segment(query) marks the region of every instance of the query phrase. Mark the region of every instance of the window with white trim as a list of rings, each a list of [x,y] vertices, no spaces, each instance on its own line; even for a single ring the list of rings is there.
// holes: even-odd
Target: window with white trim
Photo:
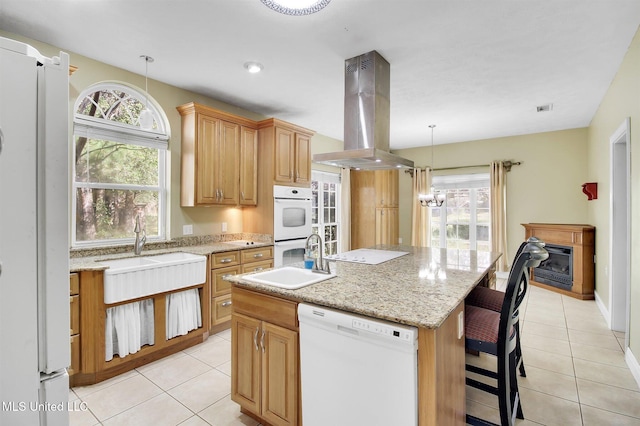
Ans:
[[[435,248],[466,249],[481,251],[490,251],[490,190],[488,174],[471,174],[463,175],[433,176],[433,186],[435,190],[446,194],[446,199],[442,207],[431,209],[431,246]]]
[[[74,109],[74,120],[72,245],[77,246],[96,246],[132,243],[135,236],[133,230],[138,216],[147,236],[147,241],[158,241],[166,239],[166,152],[168,147],[169,131],[165,113],[140,90],[120,83],[98,83],[85,90],[77,99]],[[140,113],[145,107],[152,112],[153,122],[151,130],[143,130],[139,124]]]
[[[312,194],[312,232],[319,234],[322,238],[324,245],[323,255],[337,254],[339,247],[339,226],[340,175],[338,174],[312,170],[312,180],[311,184]]]

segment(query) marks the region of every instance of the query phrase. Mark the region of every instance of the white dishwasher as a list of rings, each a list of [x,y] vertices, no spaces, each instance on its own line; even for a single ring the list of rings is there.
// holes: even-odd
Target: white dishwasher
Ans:
[[[300,330],[300,358],[302,402],[302,417],[304,426],[352,426],[356,425],[379,426],[417,426],[417,328],[356,315],[313,305],[299,304],[298,311]]]

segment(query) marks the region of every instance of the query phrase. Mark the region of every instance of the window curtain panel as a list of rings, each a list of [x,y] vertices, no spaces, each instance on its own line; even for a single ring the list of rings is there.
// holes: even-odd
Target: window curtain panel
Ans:
[[[412,212],[412,221],[411,246],[430,247],[430,208],[422,206],[419,200],[419,194],[426,194],[430,191],[431,183],[431,169],[422,170],[414,167],[413,172]]]
[[[341,171],[341,182],[340,189],[341,193],[340,206],[340,224],[339,228],[340,238],[340,243],[339,252],[342,253],[350,250],[351,246],[351,194],[350,173],[350,169],[344,167]]]
[[[490,168],[491,225],[491,251],[496,252],[501,252],[502,254],[496,265],[497,271],[502,272],[508,271],[509,265],[509,257],[507,247],[507,223],[506,200],[506,177],[507,171],[503,161],[496,161],[491,163]]]

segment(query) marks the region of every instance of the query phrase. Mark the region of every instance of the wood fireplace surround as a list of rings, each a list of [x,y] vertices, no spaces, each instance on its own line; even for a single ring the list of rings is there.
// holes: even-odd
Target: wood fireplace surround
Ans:
[[[530,223],[523,225],[526,232],[525,239],[534,236],[547,243],[571,247],[573,252],[572,256],[573,282],[570,290],[556,287],[551,285],[536,281],[535,270],[532,269],[531,284],[546,289],[580,299],[594,299],[595,271],[594,257],[595,253],[595,227],[588,225],[560,224]]]

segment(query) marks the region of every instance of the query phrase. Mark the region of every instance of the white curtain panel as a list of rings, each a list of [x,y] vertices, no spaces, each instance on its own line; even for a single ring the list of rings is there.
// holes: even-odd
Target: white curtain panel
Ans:
[[[490,168],[491,213],[491,251],[496,252],[501,252],[502,254],[496,265],[498,272],[505,272],[509,270],[510,259],[508,254],[507,235],[506,187],[507,171],[503,161],[496,161],[491,163]]]
[[[412,221],[411,244],[413,246],[430,247],[430,208],[422,206],[419,200],[419,195],[426,194],[430,191],[431,183],[431,173],[430,169],[422,170],[414,167],[413,172],[412,212]]]
[[[340,188],[341,192],[340,209],[340,243],[339,252],[342,253],[351,250],[351,194],[350,171],[347,167],[341,170],[341,183]]]

